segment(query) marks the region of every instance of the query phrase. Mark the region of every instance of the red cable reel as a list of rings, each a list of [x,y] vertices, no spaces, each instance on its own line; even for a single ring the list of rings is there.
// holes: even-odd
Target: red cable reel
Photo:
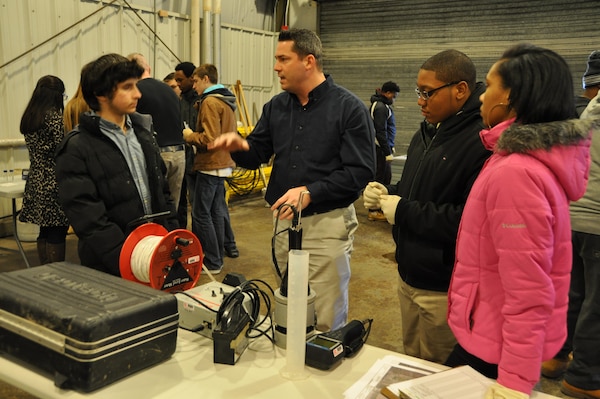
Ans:
[[[203,256],[202,248],[198,239],[190,230],[178,229],[169,232],[161,225],[154,223],[146,223],[136,228],[126,239],[120,254],[119,264],[121,276],[125,279],[143,284],[153,288],[169,292],[174,291],[184,291],[194,287],[199,279],[202,270]]]

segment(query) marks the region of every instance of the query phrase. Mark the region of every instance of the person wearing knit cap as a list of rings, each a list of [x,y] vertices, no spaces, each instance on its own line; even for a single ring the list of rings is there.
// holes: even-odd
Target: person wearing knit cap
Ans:
[[[600,50],[595,50],[588,57],[586,70],[582,79],[582,83],[584,91],[581,95],[576,97],[575,100],[576,108],[578,115],[581,115],[590,101],[592,99],[597,95],[600,88]]]
[[[586,71],[583,76],[583,87],[586,88],[600,85],[600,51],[596,50],[591,53],[588,58]]]

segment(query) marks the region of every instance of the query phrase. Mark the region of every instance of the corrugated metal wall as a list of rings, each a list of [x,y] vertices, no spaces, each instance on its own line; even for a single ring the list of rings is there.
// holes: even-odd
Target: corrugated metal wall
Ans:
[[[417,105],[414,90],[418,69],[429,56],[446,49],[454,48],[464,52],[472,58],[478,70],[478,79],[483,81],[488,69],[511,44],[525,41],[555,50],[565,58],[571,67],[576,91],[581,90],[581,77],[585,70],[587,55],[600,47],[600,2],[596,0],[505,0],[500,2],[493,0],[461,1],[427,0],[329,0],[320,3],[319,22],[320,35],[325,51],[324,64],[327,73],[331,73],[335,81],[351,90],[367,103],[377,87],[387,80],[399,82],[401,92],[394,105],[398,129],[396,149],[402,153],[422,119]],[[394,167],[394,178],[398,178],[399,169]]]
[[[241,81],[250,115],[251,124],[256,123],[262,111],[262,106],[276,93],[280,91],[279,83],[273,70],[274,60],[274,54],[277,38],[277,33],[237,27],[223,24],[221,29],[222,57],[220,81],[226,85],[234,85],[237,80]]]
[[[23,137],[19,131],[20,118],[38,79],[44,75],[51,74],[59,77],[65,82],[67,95],[75,93],[82,65],[103,54],[114,52],[126,55],[133,52],[143,53],[151,63],[155,77],[160,80],[181,61],[189,61],[191,53],[190,20],[191,0],[0,0],[0,112],[0,171],[5,168],[19,169],[29,167],[27,149],[21,144]],[[227,86],[241,80],[252,119],[255,123],[264,103],[280,89],[272,69],[276,35],[270,30],[260,30],[273,25],[274,15],[262,13],[258,11],[270,12],[270,8],[259,4],[272,4],[271,0],[222,0],[221,27],[221,62],[220,81]],[[0,198],[0,216],[10,213],[10,202]],[[157,10],[167,10],[168,17],[158,17]]]
[[[119,1],[110,6],[109,2],[66,0],[0,0],[1,17],[0,30],[0,95],[4,98],[12,98],[16,100],[2,106],[0,113],[3,126],[12,131],[18,124],[7,122],[4,116],[19,118],[24,107],[38,78],[46,74],[55,74],[65,81],[68,94],[72,94],[76,88],[81,67],[87,62],[105,53],[114,52],[126,55],[131,52],[138,51],[146,54],[151,61],[155,62],[154,69],[157,76],[164,76],[177,61],[175,55],[189,54],[189,24],[184,23],[189,17],[184,14],[175,14],[167,18],[158,18],[150,0],[148,5],[133,4],[134,10],[124,8]],[[166,39],[165,45],[159,43],[158,38]]]

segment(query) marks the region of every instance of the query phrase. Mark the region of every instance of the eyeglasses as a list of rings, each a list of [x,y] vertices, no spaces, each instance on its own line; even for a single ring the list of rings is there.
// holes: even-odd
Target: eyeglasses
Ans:
[[[436,88],[427,91],[425,90],[420,90],[419,88],[415,88],[415,92],[417,95],[417,97],[422,99],[426,101],[437,91],[444,88],[460,83],[462,81],[454,81],[449,83],[448,83]]]

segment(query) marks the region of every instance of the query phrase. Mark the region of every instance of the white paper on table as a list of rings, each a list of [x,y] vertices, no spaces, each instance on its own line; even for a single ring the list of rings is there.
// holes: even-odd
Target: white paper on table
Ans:
[[[390,355],[378,360],[374,364],[363,376],[344,392],[344,399],[376,399],[385,398],[380,392],[382,388],[391,384],[432,374],[440,371],[440,369],[403,357],[393,356]]]
[[[412,399],[479,399],[483,398],[488,388],[494,381],[479,373],[469,366],[462,366],[440,372],[427,376],[410,380],[395,383],[387,386],[392,393],[401,392],[406,396]]]

